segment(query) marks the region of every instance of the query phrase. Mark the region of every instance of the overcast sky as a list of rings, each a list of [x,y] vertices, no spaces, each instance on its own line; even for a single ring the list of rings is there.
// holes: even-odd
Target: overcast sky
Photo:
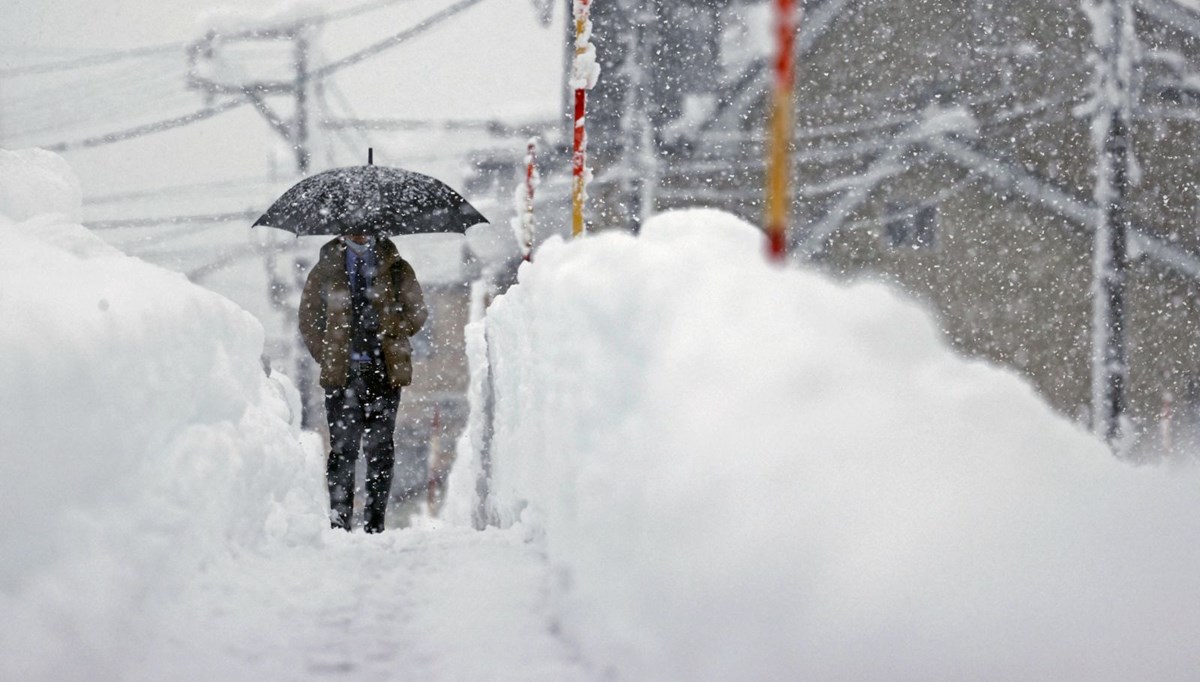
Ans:
[[[335,82],[353,104],[355,115],[371,118],[542,118],[554,116],[561,101],[562,10],[550,29],[539,25],[531,0],[484,0],[479,4],[420,37],[339,73]],[[85,195],[173,184],[262,175],[279,140],[258,114],[246,107],[197,125],[124,143],[65,153],[84,183]],[[116,50],[188,41],[196,37],[197,14],[231,3],[164,0],[5,0],[0,11],[0,64],[10,65],[63,58],[82,50]],[[413,25],[448,4],[449,0],[401,0],[394,6],[340,22],[323,29],[317,40],[320,51],[332,61]],[[239,0],[241,10],[279,6],[280,0]],[[374,0],[350,0],[322,3],[331,9],[368,3]],[[0,79],[0,98],[19,86]],[[71,107],[70,92],[63,92],[62,106]],[[204,105],[197,94],[196,109]]]

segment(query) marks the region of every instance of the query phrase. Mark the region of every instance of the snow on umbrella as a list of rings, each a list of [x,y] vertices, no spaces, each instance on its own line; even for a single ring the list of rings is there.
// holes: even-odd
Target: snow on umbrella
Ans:
[[[286,191],[254,224],[280,228],[301,235],[338,235],[360,233],[385,236],[445,232],[464,233],[465,229],[488,220],[449,186],[432,177],[393,167],[368,165],[329,170],[304,179]]]

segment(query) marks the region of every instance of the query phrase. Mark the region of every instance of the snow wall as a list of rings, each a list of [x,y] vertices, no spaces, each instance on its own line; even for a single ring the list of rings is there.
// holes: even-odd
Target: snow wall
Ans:
[[[758,230],[726,214],[698,210],[663,214],[647,224],[641,237],[608,233],[573,242],[549,241],[520,272],[520,283],[494,302],[483,322],[469,329],[476,407],[484,405],[490,356],[495,410],[488,517],[501,524],[524,524],[555,566],[564,632],[594,664],[628,680],[1065,680],[1190,679],[1200,667],[1200,652],[1191,641],[1200,629],[1200,478],[1195,470],[1136,469],[1117,462],[1096,439],[1055,414],[1013,373],[953,354],[924,310],[878,284],[840,285],[810,272],[769,266]],[[478,408],[450,481],[447,517],[469,523],[476,508],[483,426]]]
[[[0,680],[117,680],[124,661],[137,658],[147,612],[213,559],[282,543],[320,542],[326,526],[321,445],[299,431],[299,396],[285,377],[267,377],[261,360],[264,332],[256,320],[227,300],[174,274],[121,254],[79,224],[79,184],[63,160],[45,151],[0,152],[0,442],[0,605]]]

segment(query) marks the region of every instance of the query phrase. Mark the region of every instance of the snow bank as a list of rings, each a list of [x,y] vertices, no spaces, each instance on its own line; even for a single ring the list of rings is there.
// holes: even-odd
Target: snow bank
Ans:
[[[0,283],[0,518],[0,613],[0,679],[116,679],[119,662],[137,655],[142,610],[172,593],[214,557],[271,546],[317,542],[325,525],[320,452],[298,429],[298,396],[284,377],[267,378],[261,361],[263,329],[250,315],[223,298],[189,283],[185,278],[121,254],[63,216],[78,215],[78,183],[59,158],[43,153],[0,153]]]
[[[758,230],[724,214],[696,211],[662,215],[647,224],[641,238],[609,233],[574,242],[548,241],[520,271],[520,284],[494,303],[482,327],[471,330],[476,404],[486,397],[482,368],[491,356],[495,407],[490,514],[502,524],[524,522],[561,573],[563,625],[597,667],[615,666],[619,680],[1188,679],[1200,668],[1200,653],[1190,642],[1199,629],[1200,494],[1196,472],[1135,469],[1117,463],[1098,441],[1052,413],[1019,378],[1003,370],[957,357],[943,344],[927,313],[879,285],[840,286],[809,272],[767,266]],[[484,425],[476,422],[462,444],[447,511],[461,522],[470,519]]]
[[[23,221],[40,214],[57,214],[71,221],[78,222],[81,218],[82,194],[79,181],[67,163],[58,155],[39,149],[30,149],[15,151],[0,149],[0,216],[5,216],[15,221]]]

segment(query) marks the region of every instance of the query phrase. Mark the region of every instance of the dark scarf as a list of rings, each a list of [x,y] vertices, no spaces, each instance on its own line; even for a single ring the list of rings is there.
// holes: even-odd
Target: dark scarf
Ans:
[[[361,354],[368,355],[373,358],[379,358],[381,346],[378,334],[380,326],[378,311],[370,302],[378,259],[377,255],[371,250],[369,258],[365,255],[359,259],[356,276],[350,277],[351,305],[352,318],[351,323],[351,357]]]

